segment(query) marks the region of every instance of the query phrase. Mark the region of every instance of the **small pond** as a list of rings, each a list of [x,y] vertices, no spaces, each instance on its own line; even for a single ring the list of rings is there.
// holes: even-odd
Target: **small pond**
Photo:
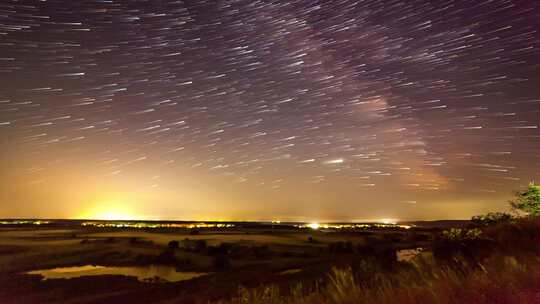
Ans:
[[[67,279],[88,276],[111,275],[120,275],[136,277],[139,281],[148,282],[162,282],[160,281],[175,282],[188,280],[205,275],[208,273],[188,272],[178,272],[174,267],[161,265],[136,266],[122,267],[107,266],[85,265],[84,266],[64,267],[49,269],[37,270],[26,272],[26,274],[41,275],[43,280],[52,279]]]
[[[397,257],[398,261],[409,262],[411,261],[419,255],[424,251],[424,248],[418,247],[420,248],[409,249],[405,249],[397,250]]]

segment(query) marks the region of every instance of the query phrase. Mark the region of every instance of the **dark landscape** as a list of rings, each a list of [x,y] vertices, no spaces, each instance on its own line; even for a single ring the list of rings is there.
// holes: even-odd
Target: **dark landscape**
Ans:
[[[40,220],[0,220],[0,303],[302,303],[536,303],[540,298],[540,218],[535,216],[517,217],[503,213],[492,213],[467,221],[410,222],[406,223],[326,223],[222,222]],[[536,196],[535,212],[540,211],[540,187],[530,186]],[[103,274],[83,272],[98,269],[115,269],[116,273]],[[52,270],[57,273],[40,273],[35,270]],[[175,279],[171,274],[186,274]],[[126,274],[128,268],[137,270]]]

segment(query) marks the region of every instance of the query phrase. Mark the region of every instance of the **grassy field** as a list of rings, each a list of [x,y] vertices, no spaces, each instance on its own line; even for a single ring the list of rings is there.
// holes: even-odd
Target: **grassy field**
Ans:
[[[314,284],[300,281],[291,287],[285,288],[272,284],[253,289],[241,288],[236,297],[219,303],[224,304],[258,303],[271,304],[315,303],[323,304],[374,303],[500,303],[540,303],[540,218],[525,218],[480,228],[462,229],[453,229],[436,235],[431,244],[429,252],[418,256],[406,264],[398,264],[389,269],[369,257],[351,267],[334,267],[326,278]]]
[[[45,225],[0,227],[0,303],[304,303],[465,303],[472,298],[479,299],[476,303],[537,303],[529,301],[540,294],[538,221],[520,221],[503,227],[453,230],[454,238],[450,238],[439,229],[389,227],[382,229],[317,230],[288,228],[278,229],[268,226],[196,229],[149,229],[84,227],[76,223],[59,227]],[[180,271],[202,272],[208,274],[188,281],[161,283],[144,283],[134,278],[119,275],[93,276],[65,279],[43,280],[40,276],[23,274],[30,270],[89,265],[116,266],[151,265],[170,265]],[[409,262],[399,262],[400,249],[424,248],[424,252]],[[501,295],[502,302],[497,302],[483,294],[495,292]],[[508,294],[519,295],[514,302],[509,300]]]

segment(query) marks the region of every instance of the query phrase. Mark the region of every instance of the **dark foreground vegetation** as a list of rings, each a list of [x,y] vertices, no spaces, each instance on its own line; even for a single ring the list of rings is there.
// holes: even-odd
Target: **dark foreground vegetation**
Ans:
[[[148,223],[128,223],[100,222],[88,224],[78,221],[22,221],[15,223],[8,221],[0,227],[0,304],[39,303],[150,303],[237,304],[241,303],[268,304],[310,303],[321,304],[380,303],[540,303],[540,187],[531,184],[527,190],[517,193],[511,205],[515,213],[491,213],[474,217],[469,221],[425,223],[411,223],[396,225],[322,225],[316,229],[300,226],[267,223],[201,224],[160,222]],[[202,275],[181,281],[165,280],[157,275],[140,281],[134,276],[120,273],[49,279],[27,271],[56,268],[94,265],[105,267],[164,267],[176,274],[190,272]]]
[[[433,240],[430,253],[424,253],[408,263],[395,263],[385,264],[376,258],[365,258],[348,267],[334,268],[325,279],[309,283],[299,282],[290,286],[268,285],[253,289],[241,288],[237,296],[230,300],[222,302],[231,304],[248,303],[282,304],[289,303],[326,303],[330,304],[365,303],[540,303],[540,218],[527,217],[482,228],[454,229],[442,233]]]
[[[540,217],[527,216],[502,220],[490,224],[471,222],[468,226],[445,229],[412,228],[404,230],[356,231],[325,232],[319,231],[287,231],[283,232],[253,231],[202,231],[196,235],[185,232],[162,232],[156,233],[125,231],[109,236],[110,232],[80,231],[67,233],[50,230],[21,231],[43,235],[12,238],[18,243],[0,245],[0,303],[247,303],[467,303],[540,303]],[[69,279],[41,280],[38,276],[22,274],[28,270],[89,264],[94,265],[170,265],[180,271],[205,272],[209,275],[182,282],[145,283],[132,277],[114,276],[91,276]],[[404,249],[413,252],[413,259],[400,259],[400,252]],[[22,232],[15,229],[4,233],[17,233]]]
[[[514,200],[510,201],[513,210],[517,216],[499,212],[473,217],[467,228],[453,228],[434,234],[426,252],[405,263],[398,263],[393,259],[383,258],[375,253],[360,260],[345,268],[333,268],[326,278],[312,283],[299,282],[295,285],[284,288],[277,285],[269,285],[254,289],[241,288],[236,297],[223,303],[231,304],[250,303],[279,304],[306,303],[337,304],[362,303],[540,303],[540,187],[531,183],[525,191],[517,192]]]

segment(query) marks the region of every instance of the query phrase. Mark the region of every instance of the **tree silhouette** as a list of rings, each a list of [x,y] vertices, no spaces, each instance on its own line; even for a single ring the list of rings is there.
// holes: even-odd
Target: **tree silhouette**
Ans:
[[[510,201],[511,206],[514,210],[518,210],[526,213],[531,216],[540,216],[540,186],[533,184],[535,183],[530,183],[527,190],[521,191],[516,192],[516,198]]]

